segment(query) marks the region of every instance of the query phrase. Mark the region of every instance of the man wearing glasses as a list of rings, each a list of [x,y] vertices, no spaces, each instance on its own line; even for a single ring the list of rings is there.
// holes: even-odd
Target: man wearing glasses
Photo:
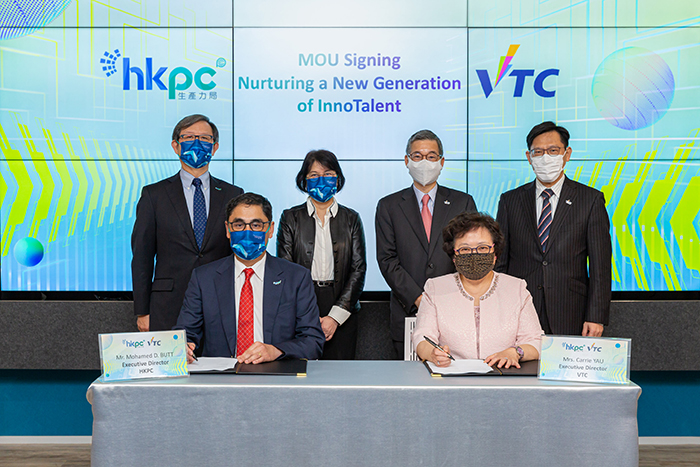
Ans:
[[[437,180],[445,162],[442,143],[431,130],[422,130],[409,137],[404,160],[413,181],[412,186],[385,197],[378,202],[375,220],[377,259],[382,274],[391,289],[390,312],[391,334],[397,358],[404,359],[404,330],[406,317],[415,316],[422,297],[423,287],[427,279],[454,272],[455,268],[451,260],[442,249],[442,229],[454,217],[463,212],[476,212],[476,206],[471,196],[463,192],[437,185]]]
[[[499,203],[497,218],[505,238],[503,253],[497,260],[496,270],[524,279],[531,295],[545,334],[600,336],[608,322],[611,293],[611,250],[610,227],[603,194],[597,190],[574,181],[565,176],[563,169],[570,158],[572,150],[568,145],[569,131],[551,122],[545,122],[534,127],[527,136],[528,149],[526,156],[536,175],[534,181],[502,194]]]
[[[173,129],[171,146],[180,159],[181,169],[179,173],[162,181],[144,187],[136,211],[136,218],[131,238],[132,254],[132,277],[134,301],[134,311],[137,316],[137,326],[140,331],[169,330],[175,325],[189,279],[194,268],[231,254],[221,226],[225,220],[225,202],[242,193],[242,189],[211,176],[208,170],[210,160],[219,148],[219,135],[217,127],[206,116],[194,114],[182,119]]]
[[[266,251],[268,240],[273,237],[272,207],[267,199],[257,194],[245,193],[231,200],[226,207],[225,231],[233,251],[232,255],[195,269],[188,286],[176,328],[186,330],[188,341],[188,363],[192,362],[195,349],[200,348],[204,357],[236,357],[239,362],[256,364],[284,358],[316,359],[321,356],[325,339],[321,326],[314,287],[309,270],[297,264],[269,255]]]

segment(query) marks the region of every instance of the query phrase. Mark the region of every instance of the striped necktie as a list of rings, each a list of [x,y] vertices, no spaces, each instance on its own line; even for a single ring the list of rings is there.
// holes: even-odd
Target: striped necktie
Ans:
[[[542,210],[538,222],[538,235],[543,253],[545,251],[550,232],[550,228],[552,221],[552,215],[550,197],[554,194],[551,189],[547,188],[542,192],[543,204]]]

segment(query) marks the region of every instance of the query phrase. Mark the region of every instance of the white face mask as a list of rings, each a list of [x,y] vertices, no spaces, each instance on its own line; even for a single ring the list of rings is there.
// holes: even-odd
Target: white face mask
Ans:
[[[415,162],[409,158],[408,164],[407,166],[410,174],[414,181],[424,186],[429,185],[436,182],[442,169],[441,161],[432,162],[425,159],[418,162]]]
[[[559,176],[563,169],[563,161],[564,155],[553,155],[545,154],[538,157],[530,157],[531,164],[536,175],[539,180],[544,183],[553,183]]]

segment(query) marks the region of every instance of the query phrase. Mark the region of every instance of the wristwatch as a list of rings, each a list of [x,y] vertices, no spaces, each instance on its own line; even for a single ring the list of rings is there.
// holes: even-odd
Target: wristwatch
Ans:
[[[514,346],[513,348],[515,349],[518,355],[519,359],[519,361],[523,359],[521,358],[524,358],[524,350],[519,346]]]

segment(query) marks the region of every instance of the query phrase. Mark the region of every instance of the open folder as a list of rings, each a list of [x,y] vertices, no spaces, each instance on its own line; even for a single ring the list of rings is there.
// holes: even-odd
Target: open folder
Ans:
[[[538,371],[538,360],[527,361],[520,363],[521,368],[517,368],[513,366],[509,368],[499,368],[495,366],[490,366],[477,358],[472,360],[457,360],[453,362],[447,367],[438,367],[431,362],[423,361],[432,377],[454,376],[536,376]]]
[[[302,360],[286,359],[258,364],[246,364],[240,363],[234,358],[206,357],[201,357],[196,361],[188,365],[188,369],[191,374],[215,374],[280,375],[306,376],[307,360]]]

